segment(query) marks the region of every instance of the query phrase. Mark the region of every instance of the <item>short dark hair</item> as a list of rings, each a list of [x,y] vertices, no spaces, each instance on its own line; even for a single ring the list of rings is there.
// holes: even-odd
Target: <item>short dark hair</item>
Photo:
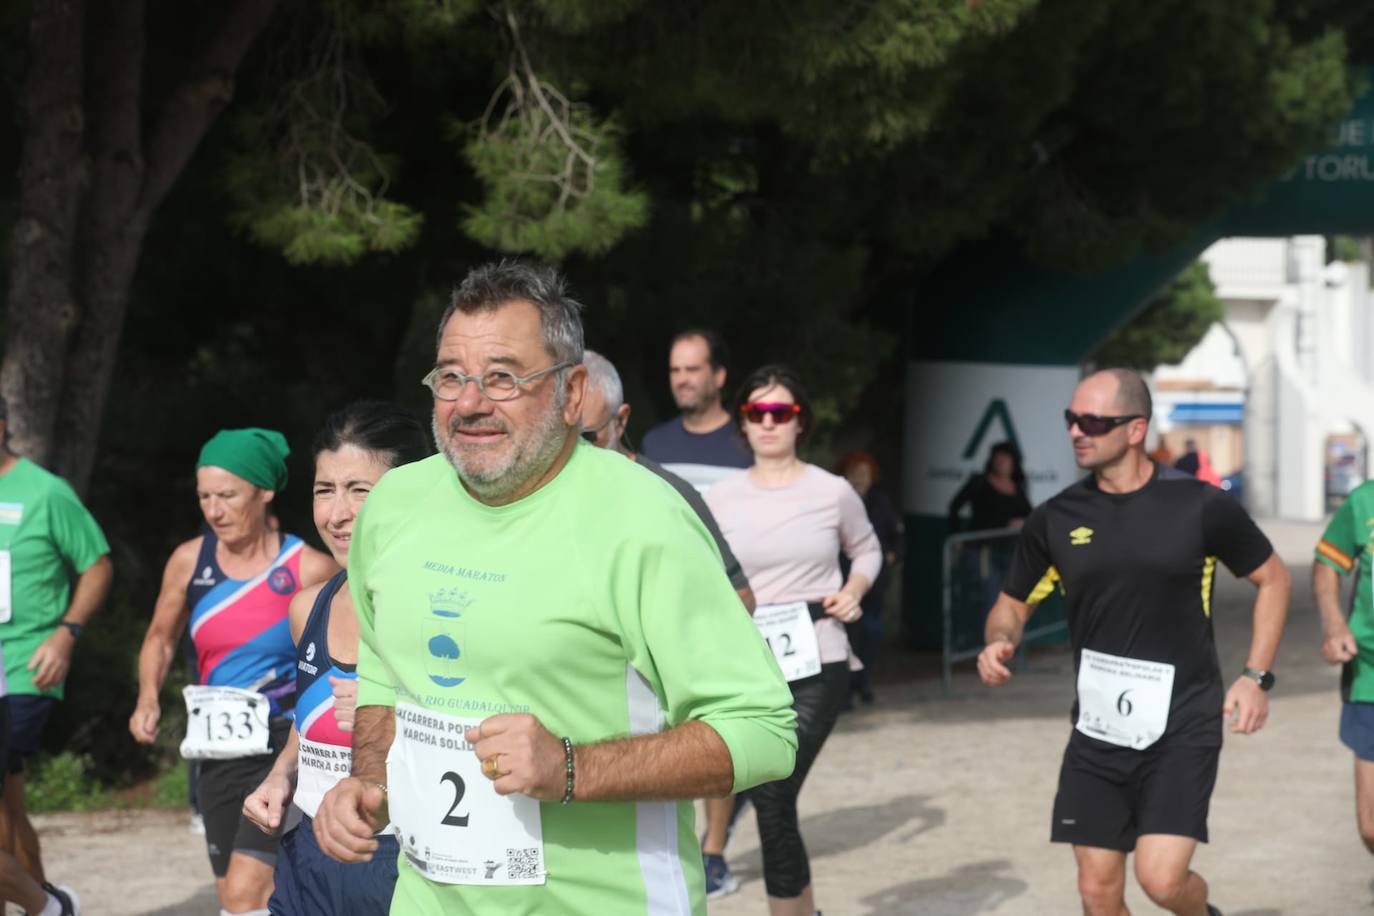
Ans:
[[[713,371],[726,368],[729,357],[728,345],[722,336],[713,329],[699,327],[686,329],[676,334],[670,343],[670,349],[682,340],[697,337],[704,339],[708,349],[708,361]]]
[[[449,305],[440,318],[435,341],[441,342],[445,327],[455,312],[472,314],[494,310],[510,302],[524,300],[539,310],[544,348],[556,362],[580,363],[584,349],[584,335],[581,317],[583,306],[567,294],[565,279],[552,266],[527,261],[503,259],[473,268],[454,291]]]
[[[750,393],[757,389],[778,386],[785,387],[802,410],[797,421],[802,424],[797,440],[799,444],[809,439],[814,427],[814,413],[809,395],[799,376],[787,366],[779,364],[768,364],[757,369],[744,379],[737,390],[735,401],[734,419],[737,427],[743,432],[742,408],[748,403]]]
[[[1148,421],[1152,419],[1152,398],[1147,385],[1141,375],[1133,370],[1120,368],[1111,368],[1102,370],[1113,377],[1118,383],[1118,389],[1115,399],[1117,407],[1129,414],[1139,415]]]
[[[431,439],[425,428],[411,412],[393,403],[376,400],[359,400],[331,414],[314,439],[312,453],[315,459],[324,451],[337,451],[349,445],[378,456],[389,469],[428,457],[431,453]]]

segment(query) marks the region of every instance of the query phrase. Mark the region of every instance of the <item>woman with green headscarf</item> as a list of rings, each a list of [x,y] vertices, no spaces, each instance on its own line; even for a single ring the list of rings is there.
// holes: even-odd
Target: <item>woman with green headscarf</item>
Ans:
[[[228,914],[266,914],[278,841],[265,835],[241,816],[242,800],[263,780],[290,732],[289,711],[294,694],[296,656],[289,629],[288,607],[298,590],[327,580],[339,569],[331,558],[292,535],[278,533],[268,508],[276,494],[286,486],[288,446],[283,434],[265,428],[221,430],[203,446],[196,466],[197,496],[206,526],[201,534],[177,546],[165,568],[161,589],[139,659],[139,698],[129,726],[136,740],[147,744],[156,739],[160,717],[159,695],[187,622],[197,655],[198,683],[185,689],[189,725],[181,749],[184,757],[201,761],[198,795],[221,907]]]

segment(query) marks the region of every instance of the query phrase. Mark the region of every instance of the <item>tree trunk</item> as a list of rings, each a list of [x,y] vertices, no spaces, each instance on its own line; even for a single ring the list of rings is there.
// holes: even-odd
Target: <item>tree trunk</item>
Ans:
[[[11,399],[11,422],[16,450],[55,469],[83,493],[90,478],[133,280],[151,217],[181,174],[206,132],[232,98],[235,72],[276,9],[279,0],[238,0],[190,73],[170,97],[143,145],[141,108],[144,26],[144,0],[102,5],[93,15],[89,107],[82,108],[82,6],[79,0],[44,0],[34,4],[24,157],[21,169],[21,208],[11,252],[12,276],[4,366],[0,370],[0,391]],[[95,180],[85,189],[80,168],[88,148]],[[90,129],[82,134],[83,113],[89,110]]]
[[[90,475],[128,297],[147,225],[139,210],[146,172],[142,151],[141,101],[145,6],[143,0],[126,0],[117,6],[104,4],[91,12],[87,142],[93,178],[83,204],[74,275],[84,314],[69,343],[68,364],[56,425],[51,467],[84,493]],[[110,340],[108,357],[102,339]]]
[[[79,319],[73,272],[79,206],[83,182],[83,51],[84,5],[82,0],[45,0],[32,4],[29,34],[29,62],[23,92],[23,142],[19,172],[20,186],[18,213],[9,250],[11,269],[7,306],[4,363],[0,370],[0,391],[10,404],[7,428],[13,449],[42,464],[49,460],[61,399],[68,341]]]

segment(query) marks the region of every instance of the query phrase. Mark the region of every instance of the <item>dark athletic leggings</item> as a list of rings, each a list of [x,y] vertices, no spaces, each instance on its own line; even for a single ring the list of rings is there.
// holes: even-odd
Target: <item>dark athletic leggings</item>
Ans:
[[[761,785],[748,791],[749,797],[755,806],[762,848],[766,891],[770,897],[793,898],[798,897],[810,882],[809,861],[799,828],[797,809],[797,801],[802,784],[834,725],[840,708],[848,692],[849,674],[846,662],[823,664],[820,674],[790,683],[797,717],[798,747],[794,772],[786,779]]]

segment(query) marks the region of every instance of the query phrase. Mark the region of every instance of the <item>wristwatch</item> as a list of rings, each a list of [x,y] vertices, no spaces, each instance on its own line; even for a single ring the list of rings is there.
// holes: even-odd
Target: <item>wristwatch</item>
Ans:
[[[1250,678],[1255,681],[1263,691],[1270,691],[1274,686],[1276,682],[1276,676],[1270,671],[1260,671],[1247,667],[1242,671],[1242,676]]]
[[[82,625],[72,621],[63,620],[59,622],[59,626],[65,628],[70,632],[74,639],[80,637],[83,629]]]

